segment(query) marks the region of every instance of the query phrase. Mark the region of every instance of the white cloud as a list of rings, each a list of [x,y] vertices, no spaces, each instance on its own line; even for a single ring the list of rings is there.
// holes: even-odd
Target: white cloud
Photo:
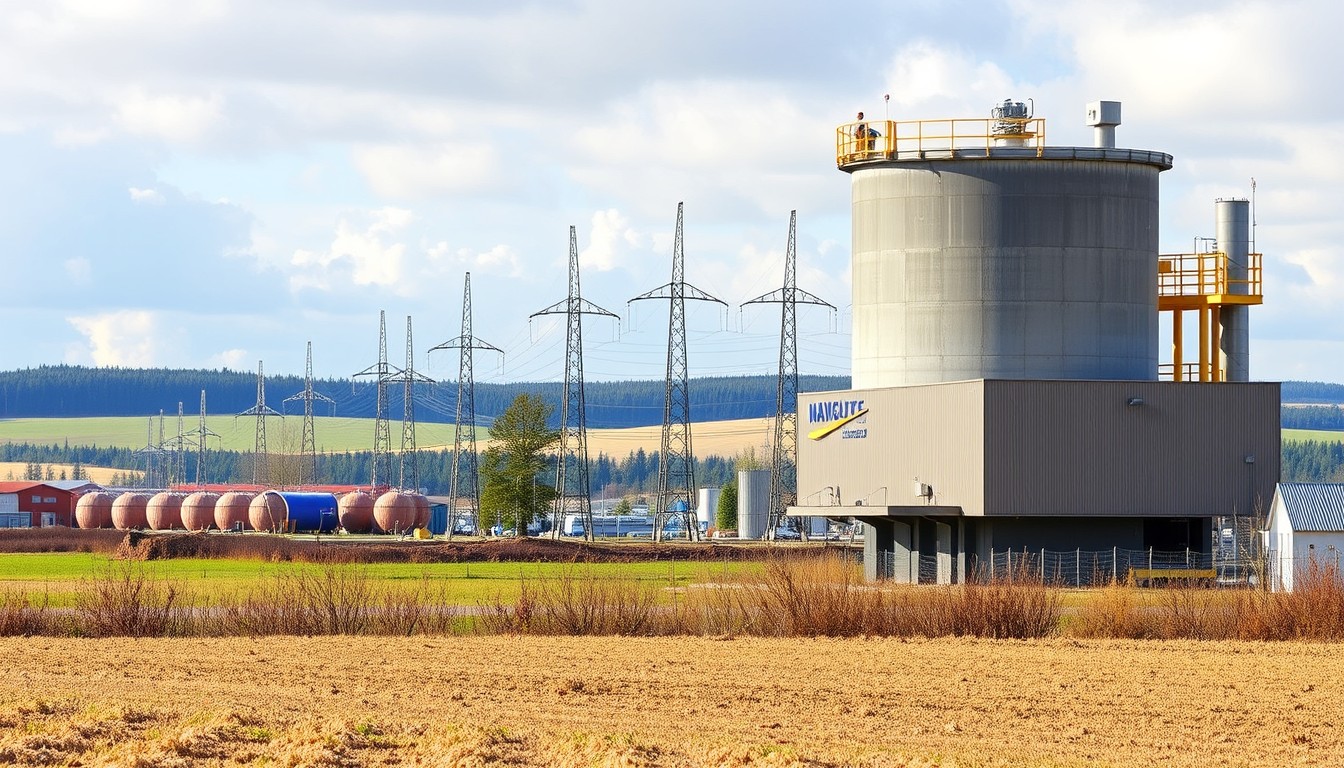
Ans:
[[[203,142],[211,132],[220,130],[224,117],[224,97],[218,91],[205,96],[151,95],[142,88],[137,88],[122,96],[115,108],[117,122],[131,134],[167,140],[173,142],[191,145]]]
[[[415,200],[455,194],[491,186],[494,182],[497,162],[494,148],[486,143],[456,145],[412,146],[376,146],[359,149],[354,154],[354,163],[377,194],[393,198]]]
[[[82,257],[74,257],[63,262],[63,268],[68,278],[75,283],[85,284],[90,281],[92,274],[92,269],[90,261],[86,258]]]
[[[602,271],[609,271],[617,267],[620,262],[627,254],[627,249],[638,247],[641,241],[639,233],[631,227],[628,220],[619,210],[613,208],[594,212],[591,221],[591,228],[588,246],[579,252],[580,265]]]
[[[137,203],[152,204],[161,204],[165,202],[165,198],[161,193],[154,189],[143,189],[134,187],[130,187],[128,190],[131,200]]]
[[[86,338],[85,346],[79,349],[80,357],[86,357],[95,366],[149,367],[160,363],[162,329],[156,312],[143,310],[123,310],[95,315],[67,317],[67,321]]]
[[[406,293],[414,287],[403,283],[405,243],[389,241],[399,234],[413,218],[410,210],[388,207],[369,212],[366,217],[368,222],[361,231],[346,218],[341,219],[329,248],[321,252],[299,249],[292,255],[291,262],[294,271],[290,278],[291,288],[330,291],[345,283],[355,286],[371,286],[390,287]]]
[[[211,368],[222,368],[230,370],[247,370],[252,357],[246,349],[233,348],[216,353],[208,358],[207,366]]]

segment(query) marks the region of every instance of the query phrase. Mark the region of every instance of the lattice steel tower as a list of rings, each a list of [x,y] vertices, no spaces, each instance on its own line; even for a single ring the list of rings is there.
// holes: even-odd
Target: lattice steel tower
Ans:
[[[370,486],[375,489],[380,487],[380,478],[384,485],[389,482],[391,473],[391,454],[390,425],[388,413],[387,383],[394,369],[387,363],[387,342],[384,310],[380,310],[379,356],[376,364],[358,372],[354,376],[375,376],[377,394],[374,444]]]
[[[179,400],[177,412],[178,420],[177,434],[173,441],[174,447],[169,481],[169,485],[182,485],[185,481],[185,439],[187,434],[184,430],[184,403]]]
[[[388,383],[399,382],[403,383],[403,410],[401,450],[399,456],[399,475],[398,486],[403,489],[419,490],[418,462],[418,452],[416,444],[416,425],[414,411],[414,395],[413,384],[418,383],[434,384],[433,380],[414,371],[414,361],[412,331],[412,318],[408,315],[406,337],[406,364],[405,368],[389,376]]]
[[[567,327],[566,342],[566,365],[561,410],[559,455],[557,461],[557,494],[554,507],[552,537],[560,535],[566,509],[574,506],[584,527],[584,538],[590,540],[594,539],[586,433],[586,406],[583,377],[582,316],[588,314],[618,318],[615,314],[583,299],[581,294],[575,226],[569,228],[569,286],[567,299],[534,313],[531,318],[549,314],[565,314]]]
[[[266,416],[281,414],[265,404],[265,387],[263,362],[259,360],[257,379],[257,399],[255,405],[237,415],[242,416],[255,416],[256,418],[252,481],[254,485],[270,482],[268,469],[269,457],[266,434]]]
[[[450,508],[447,535],[451,539],[457,518],[457,499],[464,490],[461,480],[462,451],[464,440],[464,415],[467,421],[466,440],[469,449],[465,459],[468,466],[466,477],[470,483],[473,502],[471,515],[478,533],[481,527],[479,516],[480,497],[479,480],[479,465],[475,432],[476,415],[474,401],[473,351],[477,349],[489,350],[503,354],[502,350],[475,337],[472,331],[471,285],[469,271],[465,276],[461,331],[461,335],[431,348],[429,352],[456,348],[460,351],[452,469],[450,484]]]
[[[796,305],[800,303],[824,306],[834,311],[834,306],[814,295],[796,287],[796,211],[791,211],[789,225],[783,288],[750,300],[741,305],[777,303],[782,307],[776,413],[774,432],[767,538],[773,539],[787,507],[797,502],[796,458],[797,446],[797,405],[798,383],[796,320]]]
[[[677,514],[684,519],[686,535],[692,540],[699,539],[699,530],[693,510],[696,492],[690,423],[690,407],[685,320],[685,299],[715,302],[726,306],[725,302],[685,282],[684,277],[683,204],[678,202],[671,282],[630,300],[668,299],[670,305],[665,400],[659,468],[659,486],[654,528],[654,540],[662,540],[662,528],[670,515]]]
[[[198,438],[198,459],[196,470],[195,482],[198,487],[202,486],[208,482],[208,476],[206,465],[207,438],[210,436],[219,437],[219,435],[208,428],[206,421],[206,390],[202,389],[200,397],[200,405],[199,428],[193,432]]]
[[[302,435],[301,458],[299,468],[299,485],[316,482],[316,464],[315,427],[313,408],[314,401],[320,400],[334,406],[335,402],[332,398],[314,391],[313,386],[312,351],[312,342],[308,341],[307,346],[305,383],[305,389],[284,400],[282,404],[301,399],[304,404],[304,418]]]

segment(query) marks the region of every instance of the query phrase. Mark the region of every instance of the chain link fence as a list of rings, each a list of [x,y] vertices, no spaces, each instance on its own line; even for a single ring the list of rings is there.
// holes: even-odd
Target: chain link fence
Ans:
[[[966,578],[983,581],[1028,578],[1064,587],[1092,587],[1133,580],[1141,585],[1175,580],[1194,581],[1225,586],[1254,586],[1263,582],[1266,565],[1264,561],[1233,551],[1206,553],[1189,550],[1174,551],[1121,549],[1117,547],[1107,550],[991,550],[983,559],[969,554],[966,560]],[[955,563],[950,555],[933,555],[883,551],[877,555],[876,572],[880,579],[916,580],[920,583],[951,583],[955,581]]]

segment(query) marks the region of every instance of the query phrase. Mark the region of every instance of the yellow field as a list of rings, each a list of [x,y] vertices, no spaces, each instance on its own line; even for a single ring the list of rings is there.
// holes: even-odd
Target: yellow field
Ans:
[[[86,466],[82,468],[92,482],[105,485],[111,483],[113,475],[127,471],[112,468],[94,467]],[[21,480],[27,465],[22,462],[0,462],[0,479],[9,480]],[[73,474],[73,466],[68,464],[42,464],[43,472],[49,466],[58,479],[63,471],[68,479]]]
[[[1344,684],[1344,654],[1331,645],[1119,641],[855,640],[464,637],[160,640],[0,639],[0,764],[188,765],[685,766],[1135,766],[1324,766],[1344,763],[1344,728],[1338,694]]]

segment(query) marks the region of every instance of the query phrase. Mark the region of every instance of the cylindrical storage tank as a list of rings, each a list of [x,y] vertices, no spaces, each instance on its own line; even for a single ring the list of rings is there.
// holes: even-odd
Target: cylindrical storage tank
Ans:
[[[105,492],[92,492],[80,496],[76,504],[76,520],[78,527],[83,529],[104,528],[112,528],[112,509],[114,498],[113,494]]]
[[[1249,293],[1250,237],[1249,201],[1242,199],[1218,199],[1215,203],[1217,249],[1227,256],[1227,293],[1244,295]],[[1249,382],[1249,308],[1244,305],[1229,304],[1221,307],[1219,313],[1220,335],[1221,380],[1232,382]]]
[[[153,495],[149,500],[146,507],[146,515],[148,526],[154,530],[171,530],[183,527],[181,509],[184,498],[182,494],[165,491]]]
[[[253,530],[267,532],[286,532],[288,528],[288,521],[286,508],[282,498],[276,494],[268,492],[257,495],[251,499],[248,509],[248,519]]]
[[[891,159],[841,163],[852,176],[853,389],[861,389],[978,379],[1156,380],[1158,367],[1157,279],[1159,172],[1172,167],[1169,154],[1129,149],[1086,150],[1086,160],[1072,147],[990,148],[973,157]]]
[[[765,536],[769,518],[771,470],[766,469],[758,470],[739,470],[738,475],[738,534],[741,539],[760,539]]]
[[[216,527],[223,531],[249,529],[249,506],[255,494],[249,492],[235,491],[229,491],[220,496],[215,502],[214,519]]]
[[[333,532],[337,526],[339,509],[336,497],[332,493],[276,491],[266,491],[264,495],[268,497],[268,504],[274,503],[270,499],[278,499],[283,506],[285,517],[291,530],[297,532]]]
[[[416,510],[414,525],[415,528],[423,528],[429,525],[431,514],[431,510],[429,500],[425,495],[417,493],[409,494]]]
[[[410,496],[397,491],[389,491],[382,494],[375,500],[374,509],[374,518],[378,531],[385,533],[399,533],[407,531],[414,527],[416,516],[416,506]]]
[[[112,504],[111,514],[113,526],[119,530],[136,529],[146,528],[148,524],[146,512],[150,495],[145,493],[123,493],[114,500]]]
[[[703,487],[698,490],[698,496],[696,512],[698,521],[702,524],[702,528],[716,526],[716,521],[718,504],[721,493],[721,489],[717,487]]]
[[[374,527],[374,511],[375,501],[371,495],[362,491],[353,491],[343,495],[338,502],[338,514],[340,526],[350,533],[370,533]]]
[[[215,505],[220,495],[206,491],[200,491],[188,495],[183,501],[181,507],[181,516],[183,527],[189,531],[205,531],[213,526]]]

